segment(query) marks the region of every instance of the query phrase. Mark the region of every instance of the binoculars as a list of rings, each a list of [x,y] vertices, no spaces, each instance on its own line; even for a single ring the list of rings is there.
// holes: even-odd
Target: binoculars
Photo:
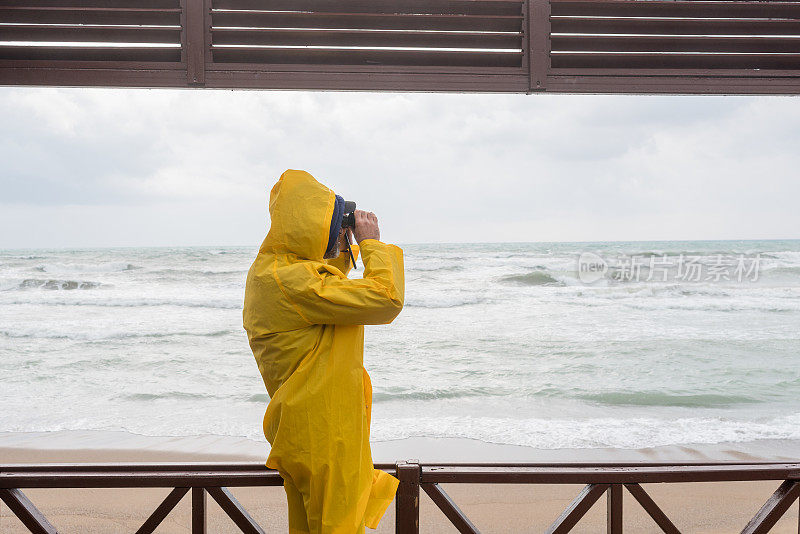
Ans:
[[[344,214],[343,214],[341,226],[345,228],[355,228],[355,218],[354,214],[356,207],[356,203],[352,201],[345,201],[344,204]]]

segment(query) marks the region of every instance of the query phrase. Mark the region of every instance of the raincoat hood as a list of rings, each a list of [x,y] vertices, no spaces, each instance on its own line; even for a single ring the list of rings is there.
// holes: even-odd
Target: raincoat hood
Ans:
[[[328,245],[331,221],[335,206],[336,197],[333,191],[319,182],[310,174],[304,171],[288,169],[284,172],[272,189],[270,194],[269,209],[271,224],[269,232],[261,247],[260,252],[292,253],[301,259],[322,261]]]

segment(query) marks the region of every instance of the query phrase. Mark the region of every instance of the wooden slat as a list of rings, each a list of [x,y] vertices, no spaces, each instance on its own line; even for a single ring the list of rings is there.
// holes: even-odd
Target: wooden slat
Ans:
[[[760,78],[769,79],[790,78],[800,78],[800,69],[761,69],[757,70],[729,69],[680,69],[648,69],[644,71],[639,68],[616,68],[599,70],[594,68],[554,68],[549,71],[548,76],[553,77],[565,76],[572,78],[576,76],[593,77],[607,77],[612,76],[627,77],[630,81],[631,77],[641,77],[643,81],[650,83],[653,79],[675,78],[677,76],[684,76],[687,82],[703,82],[706,78],[710,81],[719,81],[728,78],[745,78],[755,82]]]
[[[210,469],[201,472],[183,471],[168,472],[158,471],[84,472],[49,472],[19,473],[8,471],[0,471],[0,488],[69,487],[75,488],[132,487],[171,487],[202,486],[250,487],[255,486],[278,486],[284,484],[279,474],[273,471],[216,471]]]
[[[277,472],[266,467],[263,463],[247,462],[230,462],[226,463],[216,462],[158,462],[154,463],[132,462],[121,462],[117,463],[80,463],[6,464],[0,465],[0,472],[33,473],[37,472],[84,473],[109,473],[122,472],[126,473],[147,472],[200,472],[204,473],[209,471],[218,472],[259,472],[276,474]],[[379,465],[395,465],[393,464],[375,464],[377,469]]]
[[[180,25],[180,9],[174,9],[90,8],[35,8],[19,7],[3,5],[0,9],[0,22],[7,23],[78,24],[129,25],[133,24],[146,25]]]
[[[564,534],[569,532],[608,488],[609,484],[587,484],[583,489],[550,527],[546,530],[546,534]]]
[[[379,66],[383,65],[454,66],[478,66],[517,67],[521,66],[522,53],[474,52],[416,51],[343,49],[270,48],[219,48],[215,47],[211,49],[214,63],[224,63],[229,62],[306,64],[368,65]]]
[[[421,483],[559,483],[569,484],[604,483],[692,482],[764,480],[783,480],[791,478],[800,478],[800,463],[788,464],[758,465],[738,465],[718,464],[699,466],[666,465],[662,466],[588,467],[555,466],[551,467],[509,467],[501,466],[486,468],[467,466],[422,466]]]
[[[708,94],[731,95],[800,95],[800,77],[780,77],[762,74],[756,77],[735,76],[719,77],[712,77],[705,74],[692,77],[684,75],[674,76],[644,76],[640,74],[624,76],[614,75],[577,75],[560,74],[548,76],[548,92],[557,93],[592,94],[682,94],[689,95]]]
[[[207,487],[207,491],[234,522],[244,534],[265,534],[265,532],[246,511],[228,489],[224,487]]]
[[[677,528],[643,488],[638,484],[626,484],[625,486],[631,494],[665,534],[681,534]]]
[[[506,31],[517,32],[521,30],[522,16],[425,15],[342,13],[302,13],[243,11],[220,11],[212,10],[213,27],[276,27],[309,28],[368,29],[454,30],[467,31]]]
[[[643,69],[710,69],[800,69],[800,54],[752,54],[748,55],[736,54],[651,54],[646,53],[622,54],[596,53],[598,54],[552,53],[551,58],[551,64],[553,68],[590,68],[603,69],[620,68]]]
[[[559,17],[551,17],[551,29],[552,33],[623,34],[701,35],[782,35],[793,36],[800,35],[800,21],[790,20],[764,20],[760,21],[740,20],[688,19],[604,18],[580,17],[569,18]]]
[[[14,514],[29,530],[33,534],[57,534],[57,530],[28,498],[26,495],[17,488],[5,489],[0,488],[0,498],[11,510]]]
[[[780,1],[717,1],[625,0],[590,1],[580,0],[552,0],[552,14],[560,16],[599,16],[622,17],[626,16],[647,17],[685,17],[762,18],[789,18],[800,19],[800,2]]]
[[[143,43],[180,43],[180,27],[156,27],[88,26],[74,25],[52,26],[29,24],[22,25],[4,26],[0,32],[2,39],[8,41],[98,42]]]
[[[176,75],[186,77],[185,70],[179,62],[110,61],[82,61],[60,60],[0,60],[0,71],[14,71],[18,73],[27,68],[30,74],[56,72],[68,73],[71,69],[75,71],[72,85],[82,77],[94,72],[100,75],[106,71],[119,73],[126,70],[133,79],[139,79],[149,73],[153,74],[155,83],[164,80],[169,80],[169,87],[175,86],[171,82]]]
[[[468,75],[475,75],[475,78],[494,75],[501,76],[528,76],[523,67],[463,66],[409,65],[391,65],[385,66],[361,65],[314,64],[282,63],[210,63],[207,68],[207,72],[211,71],[235,73],[242,71],[260,72],[262,76],[271,76],[276,73],[289,72],[302,72],[308,74],[315,72],[326,75],[336,73],[362,73],[367,75],[383,73],[401,73],[411,75],[417,74],[432,79],[437,75],[441,76],[453,74]]]
[[[437,484],[423,484],[422,488],[456,528],[462,534],[480,534],[477,528],[441,487]]]
[[[165,48],[149,47],[145,48],[131,47],[117,47],[113,48],[97,47],[61,47],[39,46],[0,46],[0,60],[50,60],[59,61],[63,60],[86,61],[128,61],[151,62],[180,62],[180,50],[176,48]]]
[[[754,37],[698,37],[676,36],[665,37],[647,36],[626,37],[608,36],[551,36],[552,52],[569,51],[613,51],[636,52],[713,52],[782,53],[800,53],[800,38]]]
[[[343,72],[339,70],[327,72],[309,68],[305,70],[281,71],[271,69],[267,74],[262,70],[226,70],[206,72],[206,87],[223,88],[274,89],[332,90],[435,92],[480,92],[503,93],[526,93],[529,80],[527,74],[496,74],[436,72],[428,74],[417,72]]]
[[[220,9],[326,12],[378,13],[424,13],[486,15],[521,15],[523,2],[519,0],[215,0],[214,7]]]
[[[212,28],[213,44],[273,45],[292,46],[300,45],[321,46],[421,47],[453,48],[457,47],[522,49],[522,38],[520,33],[463,33],[441,32],[389,31],[307,30],[279,29],[228,29]]]
[[[116,87],[177,88],[186,87],[186,78],[185,71],[148,69],[132,70],[128,68],[110,68],[106,65],[102,68],[87,69],[74,67],[70,68],[37,68],[22,68],[0,65],[0,85],[83,87]]]
[[[168,9],[175,9],[179,8],[179,0],[19,0],[6,2],[9,4],[15,4],[27,7],[52,7],[71,8],[82,7],[109,8]]]
[[[190,488],[186,487],[182,488],[174,488],[144,523],[136,532],[136,534],[151,534],[188,492]]]
[[[745,527],[742,531],[742,534],[767,534],[771,529],[784,514],[795,500],[800,496],[800,483],[796,480],[786,480],[780,486]]]

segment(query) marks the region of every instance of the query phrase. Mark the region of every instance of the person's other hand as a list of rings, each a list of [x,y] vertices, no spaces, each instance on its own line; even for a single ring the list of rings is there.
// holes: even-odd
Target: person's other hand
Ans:
[[[366,239],[380,239],[380,233],[377,218],[374,213],[361,210],[354,210],[355,222],[354,237],[359,244]]]

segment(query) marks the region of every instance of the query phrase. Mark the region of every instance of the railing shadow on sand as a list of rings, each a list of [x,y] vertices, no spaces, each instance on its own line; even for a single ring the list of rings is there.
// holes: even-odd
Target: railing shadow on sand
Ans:
[[[779,480],[781,484],[741,532],[748,534],[768,533],[800,495],[800,463],[761,463],[622,464],[588,464],[584,463],[554,464],[445,463],[427,464],[411,460],[374,466],[396,476],[400,481],[396,499],[396,534],[415,534],[419,532],[420,488],[425,492],[460,533],[479,533],[478,529],[439,484],[583,484],[584,488],[545,532],[549,534],[569,532],[592,506],[605,494],[607,506],[607,533],[615,534],[623,533],[623,490],[628,491],[660,529],[667,534],[680,533],[678,529],[640,484]],[[58,531],[21,490],[29,488],[174,488],[136,532],[140,534],[153,532],[184,496],[191,492],[192,534],[206,533],[206,501],[209,494],[243,533],[265,533],[264,529],[251,517],[228,489],[232,487],[282,486],[283,482],[278,473],[261,464],[245,463],[172,463],[142,464],[121,463],[117,464],[22,464],[0,465],[0,496],[13,513],[33,533],[52,534]]]

